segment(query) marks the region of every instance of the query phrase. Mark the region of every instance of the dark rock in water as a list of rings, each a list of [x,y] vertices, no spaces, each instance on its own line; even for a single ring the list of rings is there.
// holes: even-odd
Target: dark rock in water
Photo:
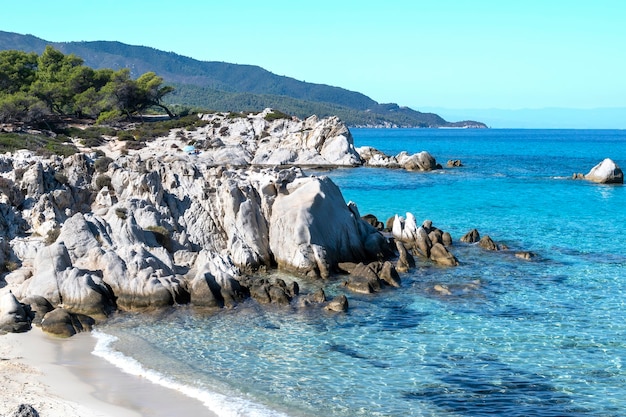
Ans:
[[[414,247],[414,254],[428,258],[430,257],[430,253],[433,243],[430,239],[426,230],[422,225],[421,227],[417,228],[415,236]]]
[[[301,307],[305,307],[316,304],[320,304],[326,302],[326,297],[325,293],[323,289],[319,289],[319,290],[315,292],[301,297],[298,301],[298,305]]]
[[[457,159],[458,160],[448,160],[447,162],[447,166],[450,167],[459,167],[463,166],[462,161]]]
[[[39,413],[36,411],[34,407],[28,404],[20,404],[17,410],[10,416],[13,417],[39,417]]]
[[[344,295],[339,295],[332,300],[326,305],[325,309],[329,311],[340,312],[344,312],[348,310],[349,306],[348,300],[346,296]]]
[[[265,279],[264,279],[251,283],[249,290],[250,296],[258,302],[264,304],[275,304],[286,305],[290,303],[292,299],[299,294],[299,286],[295,281],[288,285],[281,279],[276,279],[273,283]]]
[[[395,219],[396,216],[389,217],[385,224],[385,230],[390,231],[392,230]]]
[[[345,286],[351,291],[356,293],[365,294],[370,294],[374,293],[378,290],[372,285],[374,281],[364,277],[360,276],[351,276],[349,280],[345,282]],[[379,288],[378,284],[376,284]]]
[[[384,285],[396,287],[400,287],[400,278],[395,268],[392,263],[388,261],[382,262],[378,261],[367,264],[359,263],[352,271],[348,280],[345,284],[349,290],[359,293],[363,293],[367,294],[380,291]]]
[[[430,259],[435,262],[441,265],[448,266],[457,266],[459,263],[456,257],[446,249],[446,247],[439,243],[435,243],[431,249],[430,254]]]
[[[382,264],[382,267],[379,273],[379,279],[383,280],[387,284],[393,287],[397,288],[401,286],[401,280],[399,275],[396,269],[391,262],[387,261]]]
[[[396,270],[399,272],[408,272],[410,269],[415,267],[415,261],[413,257],[406,249],[406,248],[402,242],[396,240],[396,246],[398,250],[399,256],[398,260],[396,264]]]
[[[432,243],[439,243],[443,244],[443,234],[441,230],[437,229],[429,232],[428,236]]]
[[[291,302],[291,297],[287,294],[286,289],[280,286],[276,285],[271,285],[268,292],[270,297],[270,299],[273,304],[287,305]]]
[[[483,237],[482,237],[478,243],[479,246],[487,250],[495,251],[499,250],[497,245],[488,235]]]
[[[528,251],[519,251],[515,253],[515,257],[520,258],[518,259],[530,260],[536,256],[537,255],[533,253]]]
[[[465,234],[460,240],[465,243],[475,243],[479,241],[480,239],[480,235],[477,229],[472,229],[472,230]]]
[[[32,315],[32,322],[36,325],[40,325],[43,318],[46,314],[54,309],[52,305],[46,298],[39,296],[32,296],[22,300],[23,304],[30,306],[30,310]]]
[[[94,319],[88,316],[80,314],[73,314],[62,308],[56,308],[56,309],[46,314],[41,322],[42,330],[48,333],[63,337],[70,337],[77,333],[87,331],[91,331],[92,327],[95,323]]]
[[[340,272],[349,273],[350,273],[355,269],[358,264],[354,262],[342,262],[337,265]]]
[[[250,287],[250,294],[251,298],[252,298],[258,302],[263,304],[267,304],[271,303],[271,298],[268,291],[268,285],[264,283],[259,283]]]

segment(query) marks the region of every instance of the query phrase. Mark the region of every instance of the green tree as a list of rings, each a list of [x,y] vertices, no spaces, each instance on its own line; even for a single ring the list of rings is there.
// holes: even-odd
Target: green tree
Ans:
[[[138,111],[142,111],[149,107],[156,106],[165,110],[169,117],[174,117],[170,110],[161,102],[164,96],[174,91],[174,88],[170,86],[162,86],[163,82],[163,78],[158,76],[153,72],[147,72],[139,77],[136,81],[137,87]]]
[[[12,50],[0,51],[0,96],[6,94],[12,94],[21,91],[27,91],[35,78],[37,67],[37,55],[34,53],[29,53]]]
[[[70,82],[73,73],[77,72],[76,68],[82,66],[83,60],[73,55],[66,55],[48,45],[38,60],[38,68],[35,80],[31,87],[31,93],[37,97],[45,103],[53,114],[62,114],[72,112],[71,106],[74,93],[73,86]]]

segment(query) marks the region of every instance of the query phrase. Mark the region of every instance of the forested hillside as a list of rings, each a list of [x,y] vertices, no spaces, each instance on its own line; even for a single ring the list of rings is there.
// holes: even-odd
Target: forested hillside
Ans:
[[[82,58],[87,65],[96,69],[111,68],[115,70],[128,68],[132,77],[148,72],[155,72],[167,82],[176,85],[176,92],[167,98],[168,104],[178,104],[220,111],[240,111],[245,110],[258,111],[266,107],[271,107],[302,118],[315,113],[319,116],[337,115],[350,125],[388,125],[434,127],[452,125],[435,114],[420,112],[393,104],[380,104],[363,94],[332,86],[302,82],[289,77],[279,76],[257,66],[232,64],[221,62],[205,62],[148,47],[127,45],[119,42],[98,41],[94,42],[50,42],[31,36],[0,31],[0,50],[13,49],[29,52],[41,53],[48,44],[66,54],[74,54]],[[481,126],[475,122],[471,122],[466,125]]]

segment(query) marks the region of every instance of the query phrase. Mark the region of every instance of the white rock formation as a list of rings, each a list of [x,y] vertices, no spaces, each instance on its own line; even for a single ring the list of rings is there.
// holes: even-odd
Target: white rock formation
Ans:
[[[624,180],[624,175],[622,169],[612,160],[607,158],[592,168],[584,177],[586,179],[597,183],[612,184],[623,184]]]
[[[328,276],[337,262],[363,260],[383,252],[387,242],[373,227],[360,219],[356,206],[346,204],[338,188],[327,178],[306,177],[299,168],[226,168],[214,165],[219,158],[173,153],[169,147],[151,149],[119,157],[109,164],[106,172],[95,172],[93,159],[81,154],[64,159],[44,159],[30,155],[21,155],[20,159],[6,157],[0,164],[8,168],[1,174],[0,190],[4,196],[14,192],[17,196],[0,200],[0,238],[7,243],[2,253],[6,259],[12,256],[21,267],[11,278],[20,299],[42,295],[56,307],[61,306],[70,312],[100,317],[116,308],[130,310],[190,302],[199,306],[230,306],[242,299],[247,291],[238,283],[242,273],[277,266],[306,275]],[[336,122],[311,118],[303,122],[288,120],[268,122],[261,118],[242,118],[228,125],[245,146],[233,146],[231,155],[258,155],[258,137],[248,131],[267,131],[275,149],[292,148],[297,156],[288,163],[351,165],[359,162],[347,130]],[[16,175],[15,166],[27,166],[21,178]],[[257,162],[264,165],[270,159],[258,157]]]
[[[441,168],[437,163],[434,157],[429,153],[424,151],[414,154],[409,154],[405,151],[401,152],[395,156],[389,156],[374,148],[368,146],[364,146],[356,149],[364,163],[365,166],[389,168],[402,168],[411,171],[429,171]]]
[[[352,135],[347,127],[336,117],[320,119],[315,116],[302,120],[285,116],[274,117],[277,113],[269,108],[260,113],[240,114],[217,113],[200,115],[208,124],[191,132],[185,132],[186,140],[193,142],[196,149],[196,157],[208,165],[237,167],[248,166],[360,166],[363,162],[354,147]],[[144,159],[153,156],[155,152],[177,154],[182,149],[177,134],[182,132],[172,132],[169,138],[158,139],[139,152]],[[171,149],[171,143],[177,144],[177,148]]]

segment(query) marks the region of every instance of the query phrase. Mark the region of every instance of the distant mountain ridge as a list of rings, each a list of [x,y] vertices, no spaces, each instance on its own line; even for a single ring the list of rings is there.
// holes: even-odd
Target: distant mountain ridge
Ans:
[[[337,115],[349,125],[374,126],[439,127],[487,127],[479,122],[469,121],[450,123],[434,113],[424,113],[392,103],[381,104],[361,93],[323,84],[308,83],[284,76],[277,75],[257,66],[215,62],[200,61],[171,52],[165,52],[150,47],[129,45],[114,41],[72,42],[50,42],[33,36],[0,31],[0,50],[12,49],[41,53],[48,44],[66,54],[74,54],[82,58],[86,65],[95,68],[129,68],[133,78],[151,70],[178,89],[168,99],[168,103],[196,106],[218,111],[261,110],[268,106],[301,117],[316,114],[321,117]]]

